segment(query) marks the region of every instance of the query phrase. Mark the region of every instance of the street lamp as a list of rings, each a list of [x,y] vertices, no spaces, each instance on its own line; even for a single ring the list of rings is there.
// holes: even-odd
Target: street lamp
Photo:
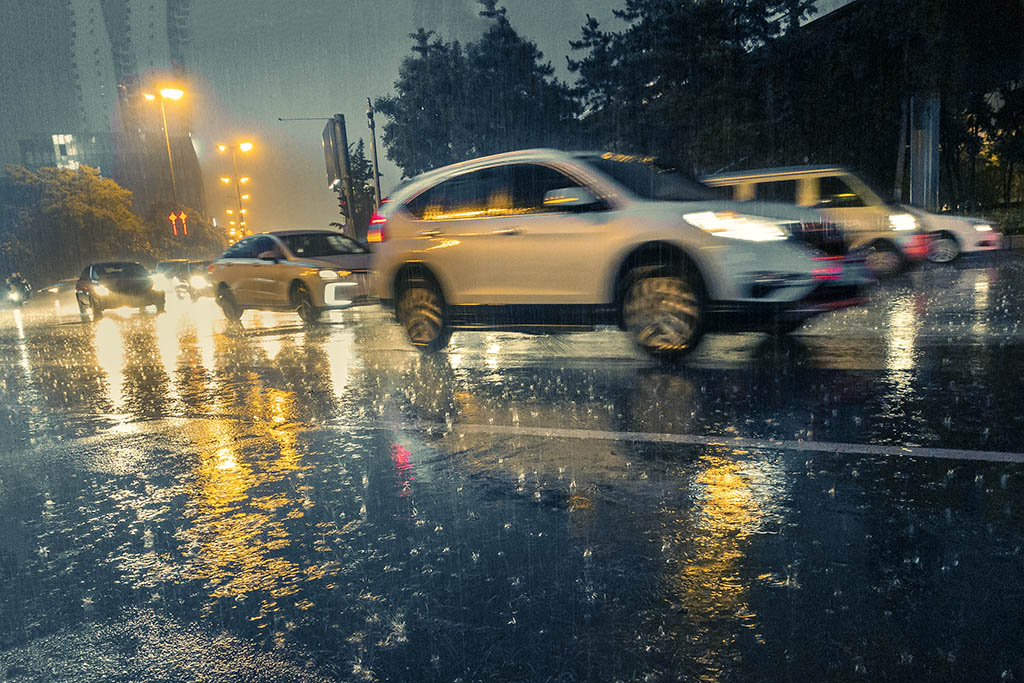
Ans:
[[[244,153],[250,152],[254,146],[252,142],[244,141],[235,145],[217,144],[218,150],[222,152],[231,151],[234,176],[233,178],[225,177],[220,178],[221,182],[228,184],[234,182],[236,193],[237,207],[240,220],[239,227],[245,227],[245,221],[241,220],[246,212],[242,205],[242,200],[250,198],[248,194],[242,194],[240,190],[240,185],[248,183],[251,179],[247,176],[239,177],[237,165],[237,152],[240,151]]]
[[[177,206],[178,201],[171,149],[165,111],[164,100],[169,99],[176,101],[181,99],[185,92],[175,88],[164,88],[159,91],[161,115],[165,138],[172,189],[172,194],[175,206]],[[149,93],[144,93],[144,98],[151,102],[156,100],[156,95]]]

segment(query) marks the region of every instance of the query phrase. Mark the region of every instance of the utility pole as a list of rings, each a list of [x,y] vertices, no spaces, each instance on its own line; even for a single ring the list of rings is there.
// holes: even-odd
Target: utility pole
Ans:
[[[374,113],[370,98],[366,98],[368,126],[370,131],[371,143],[372,173],[373,173],[374,189],[375,209],[379,209],[381,205],[381,199],[380,178],[378,169],[377,148],[375,134],[375,128]]]

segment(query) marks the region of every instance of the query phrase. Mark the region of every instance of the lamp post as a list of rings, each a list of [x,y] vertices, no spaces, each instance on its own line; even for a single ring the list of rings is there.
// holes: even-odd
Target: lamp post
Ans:
[[[164,88],[159,91],[160,99],[160,107],[168,159],[172,189],[172,195],[175,206],[178,206],[178,200],[171,148],[169,140],[169,135],[165,110],[164,100],[169,99],[177,101],[185,94],[182,90],[174,88]],[[156,95],[149,93],[144,93],[145,100],[152,101],[156,100]]]
[[[237,152],[240,151],[244,153],[251,151],[254,146],[250,141],[246,141],[233,145],[217,144],[219,151],[223,152],[231,150],[234,178],[222,177],[219,179],[226,184],[233,182],[236,192],[236,196],[238,216],[238,224],[243,236],[245,232],[245,216],[247,212],[242,205],[243,196],[240,190],[240,185],[248,182],[250,177],[244,176],[239,177],[237,165]],[[243,197],[248,200],[248,193]]]

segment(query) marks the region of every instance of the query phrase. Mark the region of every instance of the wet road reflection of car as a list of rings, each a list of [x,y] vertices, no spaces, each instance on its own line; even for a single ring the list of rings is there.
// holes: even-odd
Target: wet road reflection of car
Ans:
[[[148,271],[137,262],[108,262],[93,264],[85,268],[79,276],[76,286],[76,297],[82,320],[100,318],[104,310],[128,306],[142,310],[151,305],[159,312],[163,312],[165,305],[165,293],[157,287]]]
[[[378,307],[359,308],[320,326],[299,325],[291,313],[250,311],[244,327],[229,324],[208,298],[157,316],[108,316],[94,324],[19,310],[0,314],[0,565],[0,676],[13,680],[51,680],[53,661],[88,661],[95,679],[198,679],[260,667],[250,678],[332,680],[859,680],[892,671],[912,680],[1021,677],[1017,586],[1024,585],[1024,465],[1019,373],[1024,367],[1024,307],[1018,293],[1022,262],[925,267],[879,287],[868,304],[816,320],[792,337],[740,334],[710,338],[680,368],[653,363],[617,334],[527,336],[510,332],[454,333],[447,354],[417,355]]]
[[[212,261],[189,261],[174,282],[174,290],[178,299],[188,299],[194,303],[201,297],[214,297],[214,288],[209,280],[209,266]]]

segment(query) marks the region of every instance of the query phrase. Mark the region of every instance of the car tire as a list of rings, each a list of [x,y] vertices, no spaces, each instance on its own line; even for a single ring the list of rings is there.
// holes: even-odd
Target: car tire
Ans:
[[[162,298],[155,303],[157,313],[164,313],[166,309],[166,298]]]
[[[226,285],[222,285],[218,291],[216,299],[218,305],[221,309],[226,319],[232,322],[238,322],[244,311],[238,304],[230,290]]]
[[[399,322],[405,329],[408,337],[413,346],[424,352],[436,352],[446,347],[451,338],[451,330],[448,320],[446,303],[440,288],[432,278],[421,276],[415,276],[405,280],[398,289],[396,313]]]
[[[311,325],[315,324],[319,321],[321,312],[314,306],[311,294],[305,285],[298,284],[293,287],[291,296],[292,302],[297,314],[305,325]]]
[[[870,245],[867,249],[865,256],[865,266],[875,279],[883,279],[892,277],[900,273],[906,266],[906,261],[895,245],[889,242],[880,240]]]
[[[666,360],[674,360],[690,352],[702,338],[705,319],[703,290],[698,276],[690,269],[655,265],[636,268],[630,272],[624,281],[620,310],[622,324],[637,346],[651,356]]]
[[[961,251],[959,243],[955,237],[948,233],[940,233],[933,236],[929,243],[928,258],[930,262],[937,263],[948,263],[957,259],[960,255]]]

